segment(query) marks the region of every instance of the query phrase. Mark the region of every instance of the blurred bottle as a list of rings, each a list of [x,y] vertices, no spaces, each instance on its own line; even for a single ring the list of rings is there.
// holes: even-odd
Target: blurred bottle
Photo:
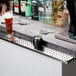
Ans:
[[[29,1],[28,0],[25,4],[25,15],[27,18],[31,17],[31,2]]]
[[[64,1],[58,0],[53,0],[53,11],[52,24],[54,25],[63,26],[65,21],[64,12]]]
[[[26,1],[24,0],[20,0],[20,11],[21,15],[25,16],[25,5]]]
[[[52,23],[52,0],[46,0],[45,3],[45,9],[44,12],[45,10],[44,22],[50,24]]]
[[[31,6],[31,16],[33,20],[39,20],[38,13],[38,5],[37,1],[32,1]]]
[[[69,14],[68,10],[66,6],[67,5],[66,0],[64,0],[64,11],[65,21],[65,25],[68,25],[70,21],[69,20]]]
[[[52,14],[53,12],[52,19],[52,23],[53,25],[57,25],[58,19],[58,11],[60,3],[59,0],[53,0],[52,3],[53,10]]]
[[[38,5],[39,17],[39,21],[43,22],[44,18],[45,13],[44,15],[45,12],[45,10],[44,12],[45,8],[44,5],[45,7],[45,2],[44,1],[46,0],[38,0]]]
[[[24,0],[27,2],[31,2],[33,0]]]
[[[16,14],[20,14],[20,0],[14,0],[13,5],[13,12]]]
[[[58,10],[58,20],[57,25],[62,26],[63,26],[65,22],[64,9],[64,1],[60,1],[60,2]]]

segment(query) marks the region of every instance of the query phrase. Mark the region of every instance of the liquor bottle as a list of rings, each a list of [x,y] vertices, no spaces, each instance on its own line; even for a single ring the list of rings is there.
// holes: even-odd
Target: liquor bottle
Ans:
[[[52,23],[52,0],[46,0],[45,3],[45,10],[44,21],[45,23],[50,24]]]
[[[24,0],[27,2],[31,2],[31,0]]]
[[[44,19],[44,14],[45,16],[44,12],[45,13],[44,9],[45,11],[45,7],[43,6],[45,6],[45,2],[44,1],[46,0],[38,0],[38,5],[39,17],[39,21],[42,21],[43,23]]]
[[[58,11],[58,20],[57,25],[62,26],[63,26],[65,22],[64,9],[64,1],[60,1],[60,3]]]
[[[24,0],[20,0],[20,11],[21,15],[25,16],[25,5],[26,1]]]
[[[25,15],[27,18],[31,17],[31,2],[29,1],[28,0],[25,4]]]
[[[52,2],[53,10],[52,23],[53,25],[57,25],[58,19],[58,11],[60,3],[59,0],[53,0]]]
[[[69,14],[68,10],[66,6],[67,5],[66,0],[64,0],[64,11],[65,21],[65,25],[68,25],[69,23],[69,18],[70,20],[69,15]]]
[[[38,13],[38,5],[37,1],[32,1],[31,6],[31,16],[33,20],[39,20]]]
[[[60,26],[63,26],[64,24],[64,19],[65,21],[64,17],[65,19],[64,14],[64,1],[58,0],[53,0],[53,11],[52,24]]]
[[[18,14],[20,14],[20,0],[14,0],[13,5],[13,13]]]

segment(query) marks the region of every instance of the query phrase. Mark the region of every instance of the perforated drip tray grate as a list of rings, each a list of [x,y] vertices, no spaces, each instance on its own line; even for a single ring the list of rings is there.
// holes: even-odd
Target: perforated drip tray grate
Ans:
[[[51,48],[49,48],[45,47],[44,50],[44,52],[42,52],[52,57],[57,59],[66,63],[73,59],[73,56],[66,54],[62,52],[60,52]]]
[[[22,39],[17,38],[19,37],[13,37],[15,38],[15,42],[14,43],[18,44],[25,47],[32,49],[34,49],[34,47],[31,41],[29,41]]]

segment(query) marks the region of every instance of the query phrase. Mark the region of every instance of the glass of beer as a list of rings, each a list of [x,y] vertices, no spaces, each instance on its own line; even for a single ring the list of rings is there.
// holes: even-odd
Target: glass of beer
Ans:
[[[13,17],[12,19],[12,13],[10,12],[6,12],[4,16],[5,18],[6,27],[7,35],[7,36],[10,41],[13,37],[13,33],[12,24]]]

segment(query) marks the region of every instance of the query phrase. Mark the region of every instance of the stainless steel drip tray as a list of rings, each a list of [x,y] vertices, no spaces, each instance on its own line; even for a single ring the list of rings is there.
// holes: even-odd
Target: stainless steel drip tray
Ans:
[[[74,59],[72,55],[67,54],[54,49],[47,47],[44,45],[44,50],[42,51],[35,49],[32,42],[32,37],[26,35],[22,35],[22,34],[15,31],[14,34],[15,42],[12,42],[8,40],[7,36],[5,31],[0,31],[0,38],[4,40],[17,45],[21,47],[26,48],[37,53],[38,53],[42,55],[44,55],[51,58],[55,59],[64,63],[68,63],[72,60]]]

